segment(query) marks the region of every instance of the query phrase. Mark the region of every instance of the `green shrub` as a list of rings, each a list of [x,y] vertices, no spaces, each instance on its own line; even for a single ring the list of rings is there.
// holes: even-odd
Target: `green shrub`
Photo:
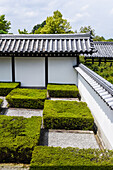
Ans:
[[[3,101],[4,100],[0,99],[0,112],[1,110],[1,106]]]
[[[6,163],[10,162],[21,163],[28,163],[30,162],[33,148],[39,143],[40,134],[41,122],[41,117],[35,117],[27,118],[21,117],[7,116],[4,115],[0,116],[0,163]]]
[[[44,106],[44,102],[46,98],[47,94],[47,92],[44,88],[44,90],[34,89],[26,89],[19,88],[15,89],[9,93],[6,97],[6,99],[8,102],[10,106],[10,107],[25,108],[33,108],[36,109],[34,108],[38,109],[36,108],[42,109]]]
[[[87,108],[87,104],[83,102],[69,101],[53,101],[47,100],[49,101],[45,101],[43,113],[44,117],[43,115],[44,123],[44,127],[48,129],[70,129],[87,130],[93,130],[93,128],[94,120],[88,107]]]
[[[97,62],[93,64],[91,62],[89,63],[84,63],[87,67],[94,71],[101,76],[107,80],[111,83],[113,84],[113,67],[112,65],[111,67],[109,62],[107,63],[101,63],[99,67],[99,65],[98,62]]]
[[[6,96],[15,88],[19,87],[20,85],[20,83],[14,83],[10,82],[6,83],[4,82],[0,82],[0,96]]]
[[[36,146],[33,152],[32,156],[31,165],[31,169],[50,169],[48,170],[56,169],[75,170],[75,169],[92,170],[99,169],[97,170],[108,169],[113,169],[113,151],[106,151],[108,150],[101,151],[97,149],[86,149],[72,148],[70,147],[66,148],[54,147],[40,146]]]
[[[77,85],[60,85],[52,84],[48,84],[47,89],[50,97],[71,97],[69,98],[73,97],[71,98],[75,97],[78,97],[79,92],[77,87],[75,86]]]

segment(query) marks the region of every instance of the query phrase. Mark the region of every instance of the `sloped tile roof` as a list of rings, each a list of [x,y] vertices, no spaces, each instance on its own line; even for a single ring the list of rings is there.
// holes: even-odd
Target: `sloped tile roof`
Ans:
[[[79,67],[75,67],[75,68],[84,78],[88,83],[94,90],[104,101],[111,109],[112,111],[113,109],[113,84],[112,84],[103,78],[93,71],[89,69],[89,68],[82,64],[80,64]]]
[[[84,53],[90,54],[94,52],[94,46],[91,38],[90,33],[83,33],[81,34],[37,34],[39,35],[34,34],[14,35],[3,35],[5,34],[0,35],[0,53],[16,53],[14,52],[21,53],[57,53],[61,52],[64,53],[68,52],[69,53],[71,52],[79,54],[81,53],[86,54]]]
[[[88,54],[90,55],[84,55],[87,57],[109,57],[107,58],[112,57],[113,57],[113,42],[100,42],[96,41],[98,42],[94,41],[93,44],[94,42],[94,47],[97,51],[98,52],[91,54],[93,55]]]

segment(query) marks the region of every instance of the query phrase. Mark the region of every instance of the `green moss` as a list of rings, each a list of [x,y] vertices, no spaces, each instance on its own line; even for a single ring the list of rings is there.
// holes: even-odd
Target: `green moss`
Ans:
[[[75,86],[77,85],[62,85],[52,84],[48,84],[47,89],[49,93],[49,96],[52,97],[73,97],[71,98],[75,97],[78,97],[79,92],[77,87]]]
[[[1,82],[0,83],[0,96],[5,96],[9,94],[13,89],[19,87],[20,85],[20,83],[15,83],[7,82],[9,83]]]
[[[28,163],[30,162],[33,148],[39,143],[40,134],[41,122],[41,117],[36,117],[26,118],[22,117],[6,116],[0,116],[0,163],[11,162],[9,163],[14,162],[18,163],[19,162],[24,163]]]
[[[3,101],[4,100],[0,99],[0,112],[1,110],[1,106]]]
[[[109,151],[105,150],[106,151],[102,151],[95,149],[86,149],[72,148],[70,147],[66,148],[54,147],[40,146],[36,146],[34,150],[32,156],[31,165],[31,169],[39,168],[40,169],[64,169],[69,170],[74,169],[72,170],[79,169],[89,169],[87,170],[94,169],[92,170],[99,169],[113,169],[113,151]]]
[[[1,105],[3,101],[4,100],[0,99],[0,108],[1,106]]]
[[[45,90],[33,89],[26,89],[19,88],[15,89],[8,94],[10,95],[7,95],[6,99],[8,102],[10,106],[10,107],[14,107],[29,108],[37,108],[42,109],[44,105],[44,101],[45,101],[47,95],[47,91],[44,89]]]
[[[93,128],[94,120],[88,107],[87,108],[87,104],[83,102],[69,101],[54,101],[46,100],[44,106],[43,114],[44,116],[44,124],[45,128],[50,129],[70,129],[93,130]]]
[[[90,62],[89,63],[85,63],[86,66],[101,76],[105,79],[109,81],[109,82],[113,84],[113,66],[110,65],[110,63],[101,63],[99,67],[99,65],[98,62],[97,62],[93,64]]]

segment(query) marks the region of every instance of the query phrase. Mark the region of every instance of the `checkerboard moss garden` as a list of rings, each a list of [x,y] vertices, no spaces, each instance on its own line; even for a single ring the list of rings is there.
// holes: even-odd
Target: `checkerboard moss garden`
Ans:
[[[4,82],[0,82],[0,96],[6,96],[14,89],[20,86],[20,85],[19,81],[18,83],[14,83],[8,82],[9,83]]]
[[[6,99],[8,102],[10,107],[25,108],[41,109],[43,109],[44,105],[44,102],[47,96],[47,90],[43,89],[44,90],[36,89],[26,89],[19,88],[15,89],[9,93],[6,97]]]
[[[85,130],[93,130],[94,123],[94,119],[90,111],[85,102],[67,101],[54,101],[46,100],[44,106],[43,115],[44,123],[44,127],[47,129],[60,129]]]
[[[35,169],[46,170],[46,169],[51,170],[55,169],[62,170],[85,170],[112,170],[113,168],[113,151],[108,151],[106,150],[102,151],[95,149],[86,149],[72,148],[70,147],[66,148],[54,147],[40,146],[36,146],[34,150],[32,155],[31,166],[30,170],[37,170]]]
[[[3,101],[4,100],[0,99],[0,112],[2,109],[1,108]]]
[[[9,116],[1,115],[0,118],[0,163],[30,163],[31,158],[34,147],[38,145],[40,136],[41,122],[42,117],[33,117],[29,118],[19,117]]]
[[[52,84],[48,84],[47,89],[50,97],[59,97],[63,98],[64,97],[71,98],[75,98],[79,96],[79,91],[76,85],[64,85]]]

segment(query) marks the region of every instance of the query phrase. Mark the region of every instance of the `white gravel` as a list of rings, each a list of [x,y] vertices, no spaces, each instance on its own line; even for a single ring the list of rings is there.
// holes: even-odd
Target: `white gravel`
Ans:
[[[0,96],[0,99],[4,100],[3,101],[2,106],[0,107],[4,108],[8,108],[7,105],[8,107],[8,102],[6,100],[4,96]]]
[[[81,149],[86,148],[84,149],[90,148],[95,149],[93,148],[98,149],[99,149],[99,147],[96,140],[94,135],[93,132],[88,134],[89,133],[75,133],[63,132],[65,133],[57,132],[48,132],[46,131],[43,135],[43,145],[51,146],[55,147],[59,147],[58,146],[63,148],[70,147],[77,147]]]
[[[79,99],[77,98],[49,98],[49,100],[55,100],[53,101],[57,100],[70,101],[78,101],[79,103]]]
[[[0,170],[29,170],[30,169],[30,165],[26,165],[22,164],[23,165],[19,164],[0,164]]]
[[[43,110],[37,109],[30,109],[16,108],[10,108],[8,109],[3,110],[1,114],[3,115],[12,116],[22,116],[28,118],[32,117],[33,116],[41,116],[42,118]]]

